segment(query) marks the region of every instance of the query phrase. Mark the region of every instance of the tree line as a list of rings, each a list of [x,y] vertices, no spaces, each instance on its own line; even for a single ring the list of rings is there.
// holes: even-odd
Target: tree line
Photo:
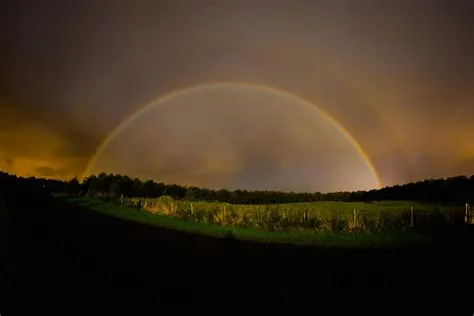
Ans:
[[[268,191],[229,190],[223,189],[217,190],[173,184],[167,184],[150,180],[146,181],[121,175],[101,173],[97,175],[92,175],[80,182],[76,177],[69,181],[52,180],[40,178],[23,178],[0,171],[2,187],[14,178],[30,185],[35,185],[51,192],[63,192],[73,194],[114,197],[135,197],[154,198],[166,195],[178,200],[201,201],[213,201],[237,204],[271,204],[325,201],[365,202],[387,200],[409,200],[423,202],[463,204],[467,202],[474,202],[474,177],[461,176],[446,178],[432,179],[387,187],[381,189],[366,191],[324,193]]]

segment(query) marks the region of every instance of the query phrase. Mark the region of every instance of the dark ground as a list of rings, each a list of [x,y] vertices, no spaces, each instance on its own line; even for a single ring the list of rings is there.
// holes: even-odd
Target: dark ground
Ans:
[[[42,193],[10,192],[7,199],[8,219],[9,263],[7,282],[3,284],[3,310],[12,312],[31,307],[35,312],[66,309],[65,316],[76,309],[97,310],[99,304],[108,308],[115,308],[132,304],[138,308],[148,306],[162,311],[164,305],[183,308],[209,304],[221,311],[228,311],[244,304],[275,306],[284,303],[292,303],[299,307],[309,305],[315,311],[325,311],[321,304],[330,304],[332,312],[342,308],[377,310],[381,312],[402,308],[407,312],[418,306],[435,309],[445,305],[450,307],[450,314],[459,314],[453,310],[474,311],[473,270],[471,243],[463,242],[437,249],[405,249],[353,250],[308,248],[245,242],[192,235],[125,221],[67,204]]]

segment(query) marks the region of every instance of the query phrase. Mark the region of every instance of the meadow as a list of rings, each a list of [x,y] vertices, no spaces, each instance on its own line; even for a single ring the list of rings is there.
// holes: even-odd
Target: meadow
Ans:
[[[59,196],[70,202],[110,215],[157,226],[222,237],[254,240],[268,242],[278,242],[304,244],[339,245],[396,244],[429,241],[436,235],[446,231],[450,231],[463,224],[463,207],[448,206],[402,201],[358,202],[322,202],[264,205],[244,205],[215,202],[193,202],[173,199],[167,196],[152,199],[140,198],[83,197],[75,196]]]

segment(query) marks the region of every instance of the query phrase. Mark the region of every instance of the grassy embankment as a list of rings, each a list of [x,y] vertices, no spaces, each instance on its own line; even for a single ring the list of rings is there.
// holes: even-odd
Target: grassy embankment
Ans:
[[[149,199],[128,199],[113,203],[98,197],[82,197],[57,195],[57,197],[74,204],[105,214],[154,226],[219,237],[227,237],[264,242],[286,243],[325,246],[360,246],[364,247],[371,246],[423,245],[431,241],[433,235],[426,230],[435,224],[442,228],[452,227],[457,218],[458,208],[401,201],[388,201],[368,203],[356,202],[323,202],[274,205],[235,205],[220,203],[176,201],[169,198]],[[415,209],[412,222],[410,209],[412,205]],[[136,208],[139,201],[140,209]]]

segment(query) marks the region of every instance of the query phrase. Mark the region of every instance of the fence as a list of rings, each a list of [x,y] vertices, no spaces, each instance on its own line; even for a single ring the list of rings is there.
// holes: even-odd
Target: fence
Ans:
[[[226,225],[254,225],[279,229],[291,228],[316,229],[333,226],[335,230],[350,231],[372,231],[415,228],[419,230],[432,229],[436,230],[451,226],[461,226],[465,224],[474,224],[473,211],[469,203],[466,203],[464,207],[409,204],[394,209],[389,205],[387,210],[382,206],[374,208],[372,203],[368,204],[367,208],[361,203],[354,208],[349,203],[342,208],[308,203],[264,205],[237,205],[225,203],[216,203],[181,201],[166,197],[153,199],[139,198],[126,198],[122,196],[114,202],[119,202],[122,206],[135,207],[151,213],[163,214],[189,221],[196,221]]]
[[[365,217],[365,219],[373,219],[375,215],[380,218],[381,215],[392,224],[400,228],[417,228],[430,227],[434,228],[449,225],[461,225],[466,222],[473,218],[470,214],[461,207],[437,208],[433,209],[421,208],[411,205],[401,212],[391,212],[390,210],[384,211],[382,210],[375,212],[371,210],[362,210],[354,209],[349,219],[352,222],[358,222]]]
[[[457,207],[429,205],[415,205],[398,206],[393,209],[389,204],[388,209],[370,204],[366,207],[359,203],[358,207],[354,208],[350,204],[335,206],[312,204],[248,205],[237,205],[225,203],[215,203],[180,201],[167,197],[163,197],[155,199],[129,198],[120,197],[120,205],[136,207],[148,212],[167,215],[188,221],[194,221],[227,225],[247,225],[263,227],[274,229],[323,229],[331,226],[333,230],[350,231],[373,231],[415,228],[420,230],[429,229],[439,229],[450,226],[459,226],[472,220],[470,207]]]
[[[473,221],[473,214],[472,209],[469,203],[466,203],[465,206],[465,222],[469,224],[474,224]]]

